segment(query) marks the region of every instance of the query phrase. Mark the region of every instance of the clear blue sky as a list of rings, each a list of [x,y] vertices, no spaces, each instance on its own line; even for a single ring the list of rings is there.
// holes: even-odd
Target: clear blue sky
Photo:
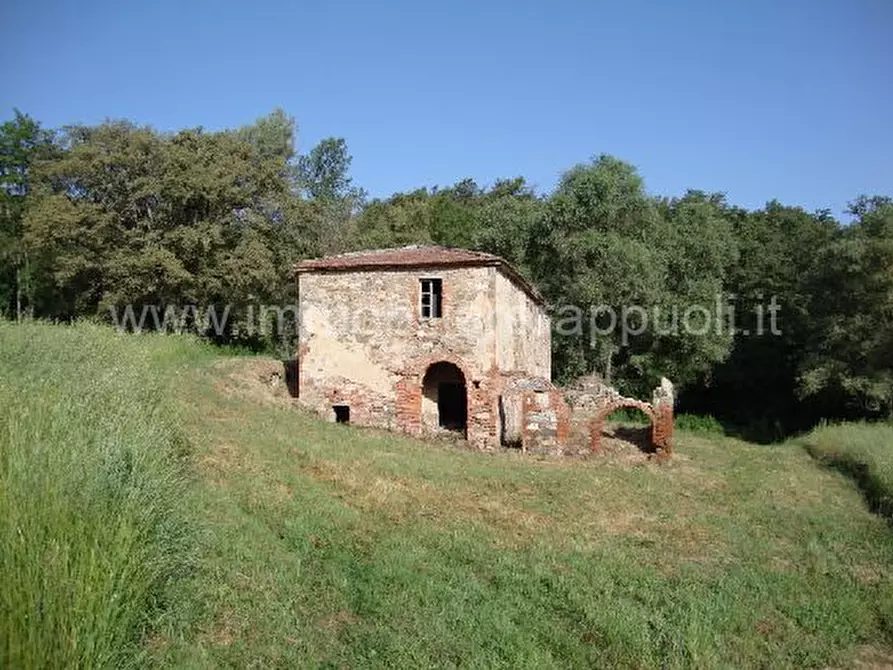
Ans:
[[[497,178],[522,175],[544,192],[553,188],[562,171],[599,153],[611,153],[638,166],[651,193],[673,195],[690,188],[725,191],[732,203],[756,208],[772,197],[810,209],[829,208],[839,216],[847,201],[863,192],[893,194],[893,0],[816,0],[568,1],[392,2],[172,0],[129,1],[8,2],[0,27],[7,63],[0,92],[0,113],[7,119],[15,105],[49,126],[124,117],[165,131],[199,125],[212,129],[241,126],[279,106],[298,119],[300,151],[331,135],[345,137],[352,153],[354,181],[375,196],[472,177],[485,185]]]

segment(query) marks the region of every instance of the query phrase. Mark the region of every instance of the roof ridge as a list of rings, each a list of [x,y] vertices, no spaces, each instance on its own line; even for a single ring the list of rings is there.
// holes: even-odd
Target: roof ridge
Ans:
[[[390,247],[383,247],[350,251],[321,257],[326,258],[377,253],[407,250],[418,250],[425,249],[462,252],[467,253],[475,253],[488,255],[492,255],[487,252],[459,247],[455,247],[439,244],[415,243],[400,246]]]

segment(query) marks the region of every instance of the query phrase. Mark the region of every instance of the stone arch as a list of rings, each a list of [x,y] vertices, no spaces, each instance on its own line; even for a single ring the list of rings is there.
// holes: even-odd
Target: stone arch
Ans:
[[[651,429],[651,440],[653,449],[661,448],[655,442],[655,429],[657,425],[657,417],[651,404],[627,398],[620,398],[606,404],[598,410],[589,422],[589,444],[591,453],[601,453],[601,438],[605,422],[608,416],[617,410],[626,408],[637,409],[643,412],[648,418]]]
[[[472,408],[471,385],[473,378],[466,363],[459,358],[447,352],[433,352],[410,361],[399,375],[399,379],[396,385],[396,416],[398,428],[408,434],[420,435],[425,428],[422,415],[423,405],[423,389],[425,376],[431,366],[440,363],[454,366],[462,376],[465,386],[466,411],[470,413]],[[465,434],[468,438],[468,428],[466,419]]]
[[[427,367],[421,381],[421,420],[423,428],[431,430],[443,429],[461,432],[464,437],[467,433],[468,415],[468,401],[467,378],[460,367],[448,361],[436,361]]]

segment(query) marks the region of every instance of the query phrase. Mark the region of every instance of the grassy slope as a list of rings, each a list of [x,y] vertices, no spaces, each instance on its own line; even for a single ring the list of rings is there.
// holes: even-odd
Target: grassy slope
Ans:
[[[823,426],[801,439],[809,453],[829,466],[853,478],[863,492],[871,509],[893,522],[893,425],[869,424],[861,423]]]
[[[665,465],[632,464],[621,459],[541,461],[512,454],[483,455],[382,433],[319,422],[259,385],[257,371],[267,364],[253,359],[212,360],[204,350],[173,338],[108,338],[109,355],[70,355],[86,344],[84,332],[35,327],[24,338],[37,345],[10,358],[6,345],[20,337],[1,328],[3,400],[19,403],[13,411],[0,410],[0,446],[46,443],[40,454],[81,443],[62,427],[76,420],[41,404],[48,398],[92,417],[93,443],[115,445],[156,441],[162,454],[174,440],[167,429],[152,437],[154,424],[169,425],[160,409],[148,422],[116,405],[113,393],[85,396],[85,391],[122,378],[137,407],[163,407],[154,384],[168,384],[179,403],[181,428],[192,445],[192,481],[187,490],[174,480],[166,496],[133,499],[168,504],[171,518],[189,520],[193,538],[150,583],[167,605],[144,643],[151,663],[170,667],[441,666],[516,667],[626,666],[630,667],[850,665],[858,658],[887,658],[893,641],[893,536],[884,520],[868,511],[859,491],[843,473],[817,465],[799,445],[759,447],[728,439],[679,435],[677,458]],[[38,536],[23,564],[44,565],[65,537]],[[194,546],[196,570],[171,586],[157,579],[181,568]],[[21,486],[21,515],[41,519],[43,506]],[[116,523],[132,509],[95,505],[88,514]],[[21,415],[38,409],[45,432],[22,433]],[[65,590],[59,581],[41,593],[64,613]],[[9,383],[9,370],[29,370],[30,378]],[[26,608],[29,593],[22,587],[19,599],[0,602]],[[109,604],[113,592],[98,591],[93,602]],[[111,377],[96,372],[127,359]],[[0,579],[7,584],[8,554],[3,554]],[[47,631],[41,641],[59,639],[60,631]],[[0,539],[9,543],[9,524]]]
[[[867,510],[858,491],[846,477],[817,466],[800,446],[762,447],[727,439],[680,436],[678,455],[669,465],[630,465],[621,461],[540,461],[511,454],[481,455],[377,432],[322,423],[289,406],[266,402],[245,373],[245,360],[206,366],[185,378],[186,419],[197,448],[209,528],[204,575],[192,583],[191,599],[204,607],[196,620],[175,626],[159,640],[158,658],[167,664],[231,665],[436,666],[463,664],[482,667],[657,666],[789,666],[849,663],[860,654],[887,654],[893,637],[893,543],[886,524]]]

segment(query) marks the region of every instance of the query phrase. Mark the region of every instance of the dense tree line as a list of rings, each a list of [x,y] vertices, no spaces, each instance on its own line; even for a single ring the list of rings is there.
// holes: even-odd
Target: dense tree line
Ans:
[[[691,191],[673,198],[649,195],[635,167],[608,155],[569,169],[551,194],[536,193],[521,177],[501,180],[486,188],[467,178],[448,188],[424,188],[372,201],[350,178],[351,158],[344,140],[330,137],[300,156],[295,150],[295,120],[279,110],[246,127],[214,133],[198,128],[165,134],[121,120],[49,131],[21,112],[0,126],[0,313],[9,318],[117,320],[129,305],[216,306],[227,327],[215,329],[204,312],[178,312],[142,322],[144,328],[190,327],[220,342],[290,351],[293,328],[260,329],[254,307],[294,303],[293,263],[301,258],[363,248],[432,243],[484,250],[505,257],[540,287],[554,310],[554,377],[563,383],[583,374],[599,374],[628,393],[646,393],[663,374],[682,387],[683,410],[710,413],[758,438],[771,439],[808,426],[821,418],[893,417],[893,199],[859,195],[850,206],[851,222],[771,201],[755,212],[731,205],[722,194]]]

